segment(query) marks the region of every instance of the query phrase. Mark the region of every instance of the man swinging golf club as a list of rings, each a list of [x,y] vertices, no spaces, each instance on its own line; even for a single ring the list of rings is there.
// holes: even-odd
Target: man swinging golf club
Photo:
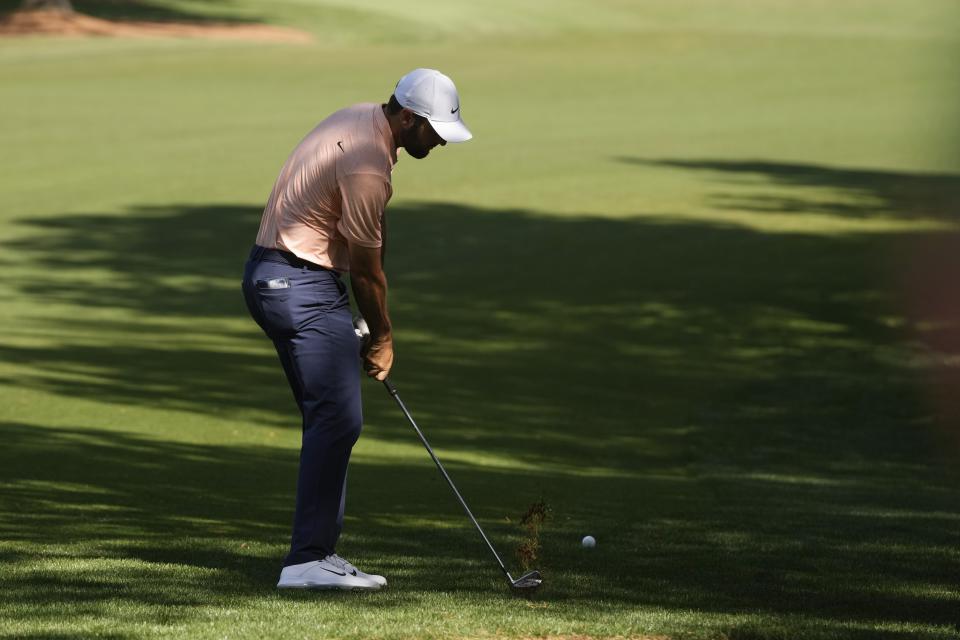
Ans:
[[[472,135],[461,119],[459,98],[452,80],[435,69],[416,69],[401,78],[387,104],[362,103],[334,112],[301,141],[284,164],[265,207],[256,242],[244,267],[243,292],[250,314],[273,342],[302,417],[302,439],[291,547],[280,576],[278,588],[377,590],[387,583],[382,576],[366,574],[336,554],[336,545],[343,523],[347,466],[352,448],[359,436],[362,423],[358,353],[368,376],[385,381],[393,362],[392,329],[386,305],[387,282],[383,269],[385,242],[384,209],[392,194],[391,173],[401,146],[414,158],[425,158],[436,145],[469,140]],[[356,302],[369,327],[370,337],[361,348],[355,334],[347,291],[340,275],[348,273]]]

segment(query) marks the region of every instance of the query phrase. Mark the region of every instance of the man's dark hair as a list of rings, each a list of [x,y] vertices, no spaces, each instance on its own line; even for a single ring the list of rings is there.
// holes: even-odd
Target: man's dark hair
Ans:
[[[395,95],[391,95],[387,104],[387,112],[391,115],[395,115],[400,112],[403,108],[398,101]]]
[[[401,111],[403,107],[397,99],[395,95],[391,95],[387,105],[387,113],[390,115],[395,115]],[[413,114],[418,125],[420,124],[427,119],[417,114]]]

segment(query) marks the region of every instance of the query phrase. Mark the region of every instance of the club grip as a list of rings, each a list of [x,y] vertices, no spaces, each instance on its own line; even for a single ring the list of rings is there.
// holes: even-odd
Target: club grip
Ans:
[[[390,395],[396,397],[398,392],[397,391],[388,378],[383,379],[383,383]]]

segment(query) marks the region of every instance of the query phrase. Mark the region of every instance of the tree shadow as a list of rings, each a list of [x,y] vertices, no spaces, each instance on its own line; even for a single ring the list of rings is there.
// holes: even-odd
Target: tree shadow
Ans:
[[[4,593],[20,602],[53,605],[68,596],[73,603],[89,601],[91,614],[103,607],[103,599],[118,596],[153,605],[186,606],[272,592],[288,538],[297,455],[289,449],[177,443],[87,427],[39,427],[7,422],[0,425],[7,443],[0,456],[6,476],[0,534],[6,548],[4,562],[33,565],[4,584]],[[422,465],[393,464],[389,468],[390,484],[383,484],[383,466],[355,460],[351,463],[350,501],[358,505],[349,513],[343,547],[361,550],[361,558],[376,558],[378,567],[408,586],[411,596],[424,591],[487,592],[501,577],[483,553],[463,553],[464,538],[473,532],[459,517],[455,526],[428,526],[451,517],[452,503],[445,487]],[[463,468],[460,475],[464,486],[483,485],[493,490],[524,482],[523,473],[492,472]],[[74,561],[97,560],[96,566],[79,568],[74,575],[48,560],[59,556]],[[493,534],[515,528],[500,521],[486,524]],[[633,600],[627,587],[608,593],[611,598]],[[185,578],[176,569],[215,570],[219,575],[197,570]],[[24,542],[39,546],[41,552],[19,550]],[[79,551],[59,552],[67,542],[79,546]],[[480,504],[477,514],[484,519],[491,507]]]
[[[118,22],[159,22],[205,24],[254,24],[264,22],[262,18],[240,16],[229,10],[230,1],[222,0],[207,0],[202,4],[206,5],[203,11],[192,10],[182,5],[173,6],[167,2],[144,0],[72,0],[73,7],[77,12],[100,19]],[[21,0],[0,0],[0,15],[11,13],[19,9],[22,4]]]
[[[555,508],[543,532],[541,563],[550,580],[542,598],[574,606],[627,605],[721,613],[761,612],[804,619],[836,635],[848,621],[949,625],[957,602],[946,595],[958,570],[960,490],[945,464],[955,464],[955,453],[937,446],[896,286],[881,267],[903,235],[768,235],[737,227],[635,219],[557,218],[526,211],[415,203],[391,207],[388,269],[399,351],[394,381],[485,526],[505,549],[520,540],[514,519],[541,496]],[[216,415],[257,415],[262,424],[296,426],[293,404],[266,340],[247,317],[238,289],[243,260],[257,228],[261,209],[244,205],[136,207],[122,215],[76,214],[55,219],[19,220],[20,239],[4,243],[3,266],[17,295],[33,305],[0,340],[0,356],[19,372],[7,384],[73,398]],[[269,591],[286,539],[295,460],[288,449],[185,445],[95,429],[30,426],[21,420],[4,424],[3,468],[17,481],[2,538],[25,544],[53,542],[65,530],[84,540],[106,529],[116,557],[223,572],[239,596]],[[399,576],[402,589],[383,602],[409,604],[433,589],[482,594],[502,587],[483,550],[464,543],[474,535],[427,461],[388,453],[391,447],[416,444],[387,395],[371,385],[365,389],[367,451],[352,464],[347,546]],[[192,593],[216,599],[220,582],[190,577]],[[596,553],[586,556],[575,542],[588,531],[601,541]],[[21,584],[23,598],[44,598],[41,579]],[[250,551],[216,546],[220,540],[251,539]],[[43,307],[72,310],[69,317],[35,311]],[[44,458],[68,461],[55,469],[42,466]],[[71,512],[97,515],[77,522]],[[155,597],[134,588],[133,598]]]
[[[619,162],[641,166],[671,168],[712,174],[722,181],[735,186],[732,193],[715,194],[710,202],[718,208],[769,213],[816,213],[858,219],[881,215],[906,219],[927,218],[956,222],[960,217],[960,174],[852,169],[805,163],[790,163],[759,160],[738,161],[707,159],[682,160],[672,159],[648,159],[637,157],[617,157]],[[782,192],[771,194],[743,193],[745,184],[753,187],[776,186],[791,188],[789,195]]]
[[[786,483],[698,478],[691,484],[640,478],[615,485],[634,501],[651,495],[653,505],[630,514],[620,498],[609,495],[610,482],[580,481],[578,501],[593,500],[597,514],[574,514],[592,521],[605,511],[608,520],[598,537],[612,549],[587,557],[562,539],[583,528],[553,523],[545,529],[542,568],[549,581],[536,599],[568,607],[646,606],[717,613],[768,613],[791,616],[832,629],[853,622],[952,624],[955,602],[944,594],[955,574],[956,513],[936,512],[916,503],[918,483],[897,489],[864,477],[833,488]],[[296,457],[294,450],[178,443],[87,427],[59,428],[2,423],[5,442],[0,457],[6,475],[0,536],[4,541],[6,566],[16,568],[3,580],[4,594],[18,605],[17,613],[37,621],[59,617],[66,602],[72,615],[109,616],[119,604],[136,605],[139,615],[160,616],[166,624],[194,620],[200,608],[271,595],[284,546]],[[474,533],[457,512],[445,486],[425,466],[397,464],[385,467],[360,460],[351,462],[350,511],[341,552],[391,575],[394,588],[374,601],[381,607],[412,607],[431,593],[444,592],[510,601],[501,579]],[[458,481],[472,492],[477,513],[499,547],[517,536],[494,512],[531,479],[521,470],[502,471],[465,467],[457,470]],[[903,501],[904,512],[887,514],[879,524],[863,509],[888,507],[891,500]],[[567,495],[556,502],[560,516],[575,513]],[[547,485],[562,494],[569,479],[557,474]],[[748,626],[737,637],[772,637]],[[925,585],[926,593],[902,588]],[[453,518],[460,526],[437,525]]]
[[[747,406],[727,407],[722,394],[743,384],[771,385],[770,397],[793,385],[790,395],[854,395],[857,402],[885,404],[883,388],[904,386],[913,372],[887,366],[883,385],[873,394],[863,384],[877,376],[854,363],[861,354],[897,341],[899,335],[882,322],[893,296],[870,276],[876,245],[862,238],[771,237],[734,228],[583,217],[559,220],[524,211],[489,211],[440,203],[391,208],[391,306],[400,333],[395,380],[411,407],[440,436],[456,436],[478,450],[516,456],[533,465],[563,458],[604,469],[631,469],[634,449],[647,449],[646,465],[686,447],[692,428],[712,411],[746,413]],[[246,315],[239,291],[240,271],[261,210],[252,206],[182,206],[134,208],[123,216],[90,214],[20,222],[31,230],[24,238],[5,243],[8,258],[0,260],[23,297],[39,305],[67,305],[82,311],[70,317],[30,316],[0,343],[0,356],[24,369],[16,384],[76,397],[224,415],[232,411],[262,410],[265,423],[296,426],[288,409],[290,396],[266,341]],[[384,394],[374,393],[367,417],[377,437],[394,438],[397,430],[381,428],[394,412]],[[671,417],[640,434],[637,416],[652,412]],[[572,427],[582,422],[605,434],[605,439],[585,438]],[[848,415],[848,405],[820,404],[818,414]],[[705,393],[709,401],[694,405],[685,399]],[[115,311],[88,317],[82,310]]]

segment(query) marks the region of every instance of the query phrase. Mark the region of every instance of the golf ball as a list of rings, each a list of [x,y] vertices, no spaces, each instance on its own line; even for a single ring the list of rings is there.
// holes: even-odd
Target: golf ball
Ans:
[[[587,535],[582,540],[582,546],[585,548],[594,548],[596,545],[596,541],[593,536]]]

